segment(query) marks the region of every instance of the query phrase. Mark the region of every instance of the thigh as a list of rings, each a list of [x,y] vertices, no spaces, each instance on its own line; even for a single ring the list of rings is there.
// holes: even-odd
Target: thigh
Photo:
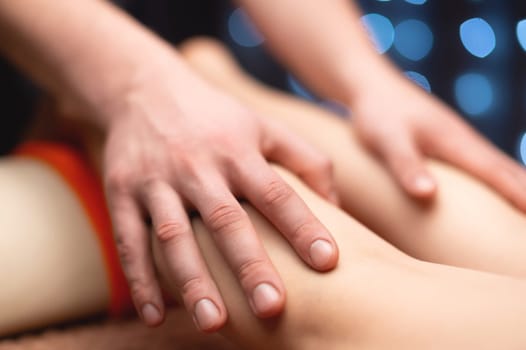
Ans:
[[[101,190],[94,182],[97,176],[91,172],[83,156],[64,144],[39,142],[40,152],[53,150],[54,162],[27,155],[0,158],[0,223],[2,228],[0,236],[0,339],[23,332],[85,319],[97,315],[123,316],[133,313],[124,277],[118,265],[117,254],[112,247],[113,242],[109,222],[104,223],[107,216]],[[78,333],[79,347],[101,347],[105,348],[126,343],[131,346],[130,332],[132,324],[139,332],[131,337],[151,340],[161,344],[173,342],[172,348],[197,349],[235,349],[220,336],[202,336],[194,327],[190,318],[184,310],[170,310],[164,326],[157,330],[146,330],[139,320],[132,323],[112,322],[97,326],[91,325],[84,328],[52,333],[57,343],[63,338],[71,340],[71,333]],[[21,348],[31,343],[27,338],[19,342]],[[128,337],[121,341],[114,339],[108,343],[107,337]],[[58,170],[61,162],[66,162],[68,169]],[[74,187],[75,181],[84,188]]]
[[[287,301],[284,314],[277,318],[263,321],[254,317],[234,273],[230,269],[217,248],[213,238],[199,219],[194,219],[193,226],[201,251],[226,303],[229,314],[227,326],[223,332],[228,338],[247,349],[305,350],[316,349],[398,349],[402,350],[474,348],[478,349],[519,348],[526,345],[526,337],[522,331],[526,316],[526,282],[513,278],[423,262],[409,257],[388,244],[344,212],[319,198],[293,176],[280,170],[281,175],[295,189],[333,234],[340,248],[340,260],[336,269],[329,273],[318,273],[308,268],[297,256],[280,234],[255,210],[248,205],[244,205],[270,257],[283,279],[287,290]],[[160,254],[155,254],[160,273],[176,295],[178,290],[171,282]],[[154,251],[158,252],[158,242],[154,241]]]
[[[0,279],[2,287],[0,291],[0,306],[2,310],[0,320],[0,336],[20,331],[97,314],[106,310],[109,303],[109,290],[108,281],[98,241],[82,206],[74,193],[64,182],[61,176],[46,164],[32,159],[16,157],[5,157],[0,160],[0,222],[3,230],[0,236]]]
[[[318,107],[279,92],[274,91],[252,80],[241,71],[223,47],[213,41],[200,39],[183,46],[183,52],[191,64],[209,81],[229,91],[252,107],[264,117],[272,118],[284,124],[327,153],[334,160],[336,181],[341,195],[343,208],[378,234],[402,250],[419,259],[518,276],[526,278],[526,254],[522,254],[526,247],[526,218],[490,189],[468,175],[450,166],[434,161],[428,162],[439,183],[439,194],[431,203],[416,202],[401,192],[385,170],[358,142],[347,122]]]

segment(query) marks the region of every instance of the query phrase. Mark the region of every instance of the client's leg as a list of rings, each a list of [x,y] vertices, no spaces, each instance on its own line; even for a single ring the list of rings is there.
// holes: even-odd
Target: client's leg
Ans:
[[[76,319],[100,313],[107,309],[110,301],[109,285],[99,244],[90,222],[76,195],[64,182],[63,178],[48,166],[41,162],[26,158],[1,158],[0,163],[0,224],[1,228],[0,241],[0,336],[68,320]]]
[[[398,188],[387,173],[357,142],[346,122],[335,117],[323,109],[267,88],[251,79],[241,71],[223,47],[211,40],[199,39],[184,45],[182,50],[188,60],[204,77],[235,95],[266,117],[273,118],[287,125],[327,153],[334,160],[337,182],[343,201],[343,207],[355,217],[377,233],[410,255],[425,260],[518,276],[526,277],[526,218],[484,185],[462,172],[441,163],[430,162],[431,169],[440,184],[439,195],[433,203],[418,203],[405,196]]]
[[[95,175],[81,154],[63,144],[44,142],[23,144],[17,156],[0,158],[0,286],[0,339],[22,332],[86,318],[90,316],[108,314],[115,316],[126,314],[132,307],[124,277],[120,271],[107,213],[105,209],[102,191]],[[173,349],[233,349],[232,345],[219,336],[204,336],[195,329],[184,309],[169,312],[166,324],[161,329],[141,332],[140,336],[151,335],[153,344],[170,339],[174,341]],[[94,347],[105,344],[102,339],[99,343],[91,342]],[[124,331],[117,334],[123,336]]]
[[[518,349],[526,347],[526,333],[522,332],[526,321],[526,283],[518,279],[429,263],[410,258],[386,243],[344,213],[323,201],[291,176],[284,174],[286,179],[310,206],[314,212],[331,231],[340,246],[341,256],[337,269],[327,274],[318,273],[305,266],[275,229],[254,210],[245,206],[271,258],[284,280],[288,293],[286,311],[281,318],[264,322],[253,317],[235,277],[223,259],[201,221],[194,220],[194,228],[201,249],[225,300],[230,316],[225,333],[231,339],[248,349],[304,350],[315,349],[398,349],[402,350],[441,349]],[[162,276],[166,277],[163,261],[158,260]],[[172,286],[176,294],[178,286]]]
[[[340,264],[336,270],[328,274],[319,274],[307,268],[269,224],[250,208],[246,208],[284,281],[288,291],[288,303],[284,317],[270,321],[261,321],[253,318],[235,278],[227,267],[199,221],[194,224],[201,249],[228,305],[230,317],[226,335],[250,349],[267,348],[274,346],[278,349],[353,348],[362,349],[386,348],[407,350],[427,348],[524,348],[526,344],[522,328],[526,321],[526,285],[520,280],[421,262],[406,256],[374,235],[347,215],[319,199],[296,180],[283,174],[337,238],[342,252]],[[3,230],[0,259],[3,287],[0,291],[1,320],[0,335],[101,312],[109,306],[110,294],[102,256],[92,226],[77,197],[62,177],[43,163],[28,159],[9,159],[0,163],[2,209],[5,214],[1,218]]]

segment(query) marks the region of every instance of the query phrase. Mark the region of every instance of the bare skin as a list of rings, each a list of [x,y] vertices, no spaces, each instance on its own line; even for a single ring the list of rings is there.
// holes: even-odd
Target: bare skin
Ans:
[[[102,171],[122,264],[138,311],[147,325],[160,325],[164,316],[164,307],[151,256],[147,228],[141,220],[143,214],[152,217],[174,278],[189,286],[182,298],[189,312],[195,316],[200,304],[211,303],[216,308],[205,332],[220,329],[227,317],[227,309],[196,245],[185,210],[197,210],[217,238],[217,244],[239,277],[254,313],[263,318],[280,314],[285,304],[285,288],[259,241],[254,228],[236,198],[243,196],[279,229],[306,263],[318,271],[329,271],[337,265],[338,250],[328,231],[301,200],[269,165],[276,162],[294,173],[321,195],[333,202],[337,200],[330,160],[315,148],[201,78],[188,65],[178,52],[116,7],[105,1],[33,0],[20,1],[0,0],[0,50],[55,99],[62,113],[103,129],[105,138]],[[467,127],[450,109],[412,85],[387,61],[375,52],[359,22],[359,10],[346,0],[320,2],[311,0],[261,1],[242,1],[267,37],[267,41],[280,58],[321,94],[349,105],[355,113],[354,129],[359,140],[382,159],[403,189],[412,196],[428,198],[435,194],[437,185],[422,162],[422,155],[445,160],[472,174],[495,189],[519,208],[526,210],[526,176],[524,171]],[[254,182],[253,172],[263,175]],[[242,271],[251,265],[250,274]],[[174,244],[182,238],[185,245]],[[315,25],[321,17],[324,25]]]
[[[329,274],[323,275],[311,272],[296,258],[275,231],[257,212],[247,209],[274,263],[284,278],[289,294],[285,312],[282,317],[264,323],[251,316],[249,306],[242,299],[234,279],[213,246],[213,238],[198,220],[193,223],[202,250],[213,273],[217,280],[232,316],[222,334],[246,349],[372,349],[459,349],[463,348],[494,349],[499,348],[520,349],[526,345],[523,329],[526,320],[525,281],[513,278],[423,262],[409,257],[384,242],[359,223],[315,196],[291,177],[288,182],[298,191],[334,234],[342,253],[338,268]],[[163,276],[163,262],[158,261]],[[172,284],[172,290],[177,291],[178,287]]]
[[[526,278],[526,256],[520,252],[526,244],[526,234],[516,228],[526,225],[526,219],[523,213],[510,205],[490,188],[462,171],[434,161],[427,161],[439,184],[447,184],[438,192],[434,201],[424,204],[412,201],[396,184],[385,169],[361,147],[353,129],[348,130],[347,121],[313,105],[274,91],[258,83],[242,72],[224,47],[212,40],[202,39],[192,41],[181,49],[189,61],[203,76],[255,108],[261,113],[285,125],[325,152],[334,162],[337,188],[341,196],[341,205],[348,213],[407,254],[423,260],[517,276]]]
[[[143,211],[153,217],[174,277],[190,286],[182,297],[189,312],[194,314],[202,301],[216,306],[206,331],[218,330],[224,323],[228,315],[217,288],[200,255],[185,210],[197,210],[212,231],[216,232],[217,241],[234,271],[238,271],[254,313],[260,317],[269,317],[281,312],[285,302],[285,288],[259,241],[252,225],[234,196],[244,195],[281,230],[307,264],[320,271],[331,270],[337,263],[338,253],[330,234],[313,215],[305,204],[271,168],[269,161],[287,166],[328,198],[335,199],[329,160],[318,151],[285,129],[261,118],[248,108],[200,78],[173,48],[115,6],[106,1],[32,0],[20,2],[0,0],[0,50],[54,98],[62,114],[102,129],[105,136],[102,172],[113,222],[116,242],[137,310],[147,325],[154,326],[163,322],[164,307],[152,260],[147,228],[142,221]],[[265,175],[256,182],[244,171],[247,167]],[[275,198],[282,196],[288,199],[274,206]],[[244,266],[252,266],[250,273],[244,273]],[[160,208],[170,207],[169,216]],[[184,245],[172,244],[183,239]]]
[[[492,191],[464,174],[444,165],[433,163],[431,169],[444,188],[434,205],[424,208],[417,206],[401,192],[379,165],[354,143],[350,143],[345,126],[321,110],[249,82],[232,63],[221,47],[211,41],[195,41],[184,48],[187,59],[211,80],[227,89],[259,110],[274,111],[273,115],[299,130],[311,130],[311,139],[342,164],[336,168],[345,209],[352,210],[364,206],[358,215],[365,221],[375,210],[377,219],[387,216],[384,236],[403,237],[425,236],[434,238],[411,245],[400,247],[407,251],[412,247],[422,260],[436,260],[443,264],[427,263],[408,256],[379,238],[368,229],[344,212],[321,199],[289,173],[278,170],[334,235],[342,251],[341,260],[336,270],[326,275],[313,272],[295,255],[272,226],[250,206],[244,205],[274,264],[283,277],[289,294],[285,314],[265,323],[252,315],[249,304],[244,301],[242,288],[213,243],[213,233],[209,233],[201,220],[192,222],[199,246],[230,312],[225,335],[247,349],[269,348],[284,349],[386,349],[502,348],[520,349],[526,346],[522,328],[526,321],[526,310],[523,254],[509,249],[511,245],[497,244],[491,248],[476,241],[478,233],[484,242],[501,242],[509,240],[519,249],[525,245],[521,234],[526,227],[523,216]],[[17,165],[8,159],[0,168],[4,177],[2,193],[17,188],[10,183],[16,179]],[[170,279],[159,245],[155,242],[157,266],[163,278],[178,296],[181,285]],[[36,243],[31,235],[2,235],[13,246],[29,246]],[[342,147],[332,153],[319,130],[331,130],[330,138],[335,144],[347,143],[347,154],[342,155]],[[463,206],[491,212],[491,216],[453,216]],[[10,202],[11,210],[23,212],[32,197],[19,196],[17,202]],[[107,286],[93,283],[92,287],[101,289],[92,293],[99,296],[95,304],[105,305]],[[456,250],[440,245],[447,240],[452,248],[457,244],[461,247],[472,238],[473,252]],[[6,310],[22,301],[13,294],[4,297]],[[498,272],[498,275],[446,266],[456,262],[469,268]],[[43,264],[35,263],[32,272],[44,276],[51,273]],[[10,264],[15,267],[22,260],[31,260],[19,254],[12,254]],[[2,220],[8,227],[17,227],[19,222],[6,215]],[[397,215],[413,219],[418,225],[395,222]],[[55,221],[54,231],[64,236],[72,233],[59,230],[61,222]],[[363,185],[363,179],[378,181],[369,186]],[[5,270],[4,280],[11,280],[10,270]],[[69,263],[73,278],[77,265]],[[66,288],[59,293],[77,293]],[[33,170],[36,175],[44,170],[38,167]],[[73,251],[83,254],[77,246],[72,246]],[[6,170],[6,163],[10,163],[11,175]],[[433,246],[443,253],[434,254]],[[466,185],[470,195],[464,196]],[[60,239],[46,244],[56,244]]]
[[[353,116],[352,129],[358,140],[379,159],[406,194],[415,198],[430,199],[436,195],[439,184],[429,171],[425,158],[441,160],[466,172],[493,188],[522,211],[526,210],[526,171],[470,128],[452,108],[413,84],[386,58],[376,51],[360,19],[361,13],[355,1],[339,0],[322,2],[314,0],[238,0],[253,19],[265,37],[266,43],[272,50],[297,76],[322,97],[340,102],[351,109]]]

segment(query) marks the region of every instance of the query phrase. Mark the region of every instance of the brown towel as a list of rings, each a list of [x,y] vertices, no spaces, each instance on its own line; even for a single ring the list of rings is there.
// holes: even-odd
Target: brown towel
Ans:
[[[195,330],[189,318],[183,310],[172,310],[168,312],[166,321],[161,327],[154,329],[146,328],[138,319],[122,320],[118,321],[112,320],[86,323],[74,326],[49,329],[41,332],[24,335],[11,339],[0,340],[0,350],[118,350],[234,350],[241,350],[218,335],[203,335]]]

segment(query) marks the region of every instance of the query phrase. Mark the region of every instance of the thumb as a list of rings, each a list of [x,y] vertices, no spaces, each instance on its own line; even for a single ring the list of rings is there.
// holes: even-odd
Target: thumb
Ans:
[[[427,199],[431,198],[435,195],[437,188],[436,181],[427,169],[423,158],[415,143],[411,137],[400,133],[394,140],[391,136],[388,143],[385,139],[377,149],[380,156],[389,170],[403,190],[411,196],[422,199]]]

